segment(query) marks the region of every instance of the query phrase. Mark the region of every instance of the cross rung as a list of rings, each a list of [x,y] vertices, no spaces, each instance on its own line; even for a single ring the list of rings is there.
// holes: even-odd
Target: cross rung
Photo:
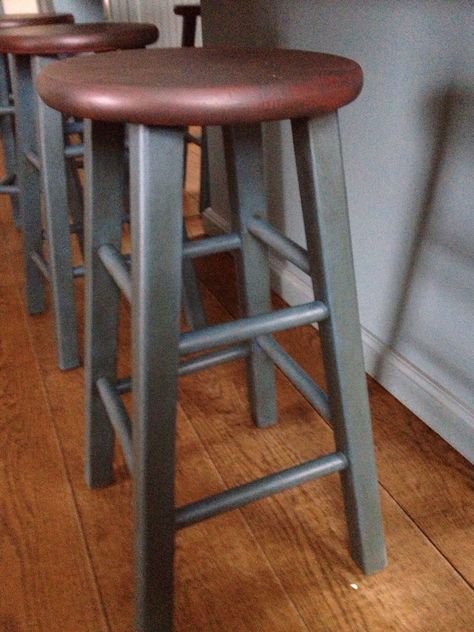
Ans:
[[[2,116],[11,115],[15,113],[15,109],[13,105],[9,105],[5,106],[0,106],[0,116]]]
[[[175,522],[177,530],[245,505],[252,502],[312,480],[327,475],[343,470],[347,467],[347,458],[341,453],[334,453],[299,465],[234,488],[177,509]]]
[[[97,381],[96,385],[110,421],[120,440],[126,462],[130,471],[133,472],[132,428],[129,416],[125,407],[113,384],[106,378],[101,378]]]
[[[81,157],[84,155],[84,145],[82,144],[73,144],[65,146],[64,150],[64,154],[66,158],[70,158]]]
[[[282,234],[268,223],[257,218],[253,218],[247,223],[247,228],[250,233],[274,251],[283,258],[289,261],[305,272],[309,274],[309,264],[307,251],[298,244]]]
[[[244,358],[249,355],[249,347],[245,344],[233,346],[225,349],[210,353],[201,355],[192,359],[181,362],[178,371],[179,376],[184,376],[198,371],[207,369],[217,365]],[[117,380],[116,387],[118,393],[122,394],[132,391],[132,385],[131,378],[128,377]]]
[[[15,185],[6,185],[0,184],[0,194],[15,195],[19,194],[19,187]]]
[[[114,281],[130,302],[131,300],[132,289],[131,286],[131,278],[126,259],[117,249],[112,246],[107,244],[100,247],[98,253],[100,259]]]
[[[191,258],[205,256],[222,252],[240,249],[241,247],[241,240],[239,235],[234,233],[229,234],[192,241],[185,242],[183,246],[183,255]]]
[[[48,264],[44,258],[38,253],[38,252],[34,251],[30,253],[30,257],[40,271],[46,279],[50,280],[50,273]]]
[[[179,345],[179,352],[184,355],[223,345],[241,342],[263,335],[323,320],[328,317],[328,310],[325,304],[319,301],[315,301],[305,304],[283,309],[270,313],[254,316],[204,328],[196,331],[182,334]]]
[[[323,391],[312,379],[278,343],[270,336],[263,336],[256,339],[258,344],[294,385],[308,400],[312,405],[326,420],[330,421],[330,410],[327,396]]]
[[[25,156],[28,161],[35,169],[39,171],[41,170],[41,166],[39,157],[32,151],[30,151],[25,154]]]

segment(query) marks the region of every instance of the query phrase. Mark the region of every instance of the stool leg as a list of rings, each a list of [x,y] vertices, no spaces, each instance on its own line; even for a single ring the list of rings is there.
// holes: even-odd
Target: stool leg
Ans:
[[[201,134],[201,151],[200,174],[200,188],[199,207],[201,214],[211,205],[210,196],[210,183],[209,162],[208,149],[207,130],[203,126]]]
[[[266,197],[264,189],[261,125],[227,127],[223,128],[224,146],[232,219],[232,229],[240,234],[243,247],[237,256],[240,306],[244,317],[271,312],[270,275],[267,249],[246,230],[247,222],[254,217],[266,218]],[[247,361],[248,382],[252,412],[256,424],[260,427],[266,427],[276,422],[277,418],[275,371],[273,363],[255,341],[251,341],[251,354]]]
[[[175,439],[180,301],[182,286],[182,183],[184,130],[130,126],[132,269],[132,317],[134,424],[133,428],[136,531],[136,599],[138,632],[170,632],[173,625],[173,572],[175,521],[174,483],[175,469]]]
[[[329,306],[329,318],[320,324],[320,329],[328,386],[329,400],[337,447],[348,458],[349,466],[341,475],[352,554],[355,560],[367,574],[384,568],[386,560],[380,505],[374,456],[370,414],[362,351],[345,188],[337,114],[331,113],[310,121],[302,120],[293,121],[293,134],[312,280],[316,297],[324,301]]]
[[[78,366],[80,362],[79,354],[75,296],[68,208],[68,191],[66,165],[64,154],[64,135],[62,114],[48,106],[37,96],[38,138],[41,168],[41,177],[43,190],[45,219],[48,242],[48,260],[54,311],[57,344],[58,362],[61,369],[70,369]],[[33,77],[37,75],[42,67],[51,61],[49,58],[33,58]]]
[[[82,185],[80,180],[78,167],[74,158],[66,160],[68,208],[73,222],[76,228],[75,234],[77,238],[81,252],[84,252],[83,224],[84,214],[84,204],[83,199],[84,197]]]
[[[120,251],[121,239],[123,175],[124,126],[87,121],[85,133],[85,208],[86,212],[85,237],[86,325],[85,329],[86,443],[85,474],[88,485],[94,488],[104,486],[112,482],[113,472],[114,433],[96,386],[98,379],[105,377],[113,384],[117,378],[117,361],[120,291],[103,265],[98,254],[99,247],[107,243]]]
[[[35,121],[33,110],[36,98],[32,80],[30,56],[14,56],[12,63],[12,83],[16,114],[17,170],[18,183],[20,190],[20,203],[22,218],[26,297],[29,314],[41,313],[44,308],[44,288],[41,273],[31,257],[33,253],[42,254],[43,247],[41,213],[40,184],[40,178],[38,170],[33,166],[27,158],[27,153],[36,151],[37,143]]]
[[[6,178],[8,184],[14,185],[16,180],[15,174],[16,170],[14,127],[13,115],[2,115],[0,118],[0,133],[4,155]],[[8,78],[8,63],[6,55],[0,54],[0,106],[5,107],[10,106]],[[18,196],[14,194],[10,195],[13,217],[15,225],[19,228],[21,227],[21,219]]]

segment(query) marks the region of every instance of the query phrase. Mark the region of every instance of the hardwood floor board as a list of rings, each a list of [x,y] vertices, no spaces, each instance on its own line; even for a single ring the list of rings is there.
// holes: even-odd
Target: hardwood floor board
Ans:
[[[243,513],[285,588],[311,630],[385,630],[431,632],[433,619],[437,621],[437,630],[465,630],[472,620],[474,597],[471,590],[387,493],[382,492],[390,561],[388,569],[373,577],[364,577],[349,558],[338,478],[333,476],[246,507]],[[225,366],[181,381],[182,404],[228,487],[332,451],[332,432],[283,376],[278,379],[280,414],[280,424],[262,431],[251,424],[244,383],[243,362]],[[212,297],[208,297],[208,312],[214,321],[220,308]],[[360,587],[356,592],[351,587],[352,582]]]
[[[460,574],[473,586],[474,580],[474,468],[456,451],[374,380],[368,379],[378,465],[379,478],[383,486]],[[325,383],[319,339],[313,327],[308,326],[278,334],[277,339],[285,348],[319,384]],[[221,255],[198,262],[198,266],[201,279],[219,299],[229,312],[236,314],[236,294],[234,286],[234,270],[231,256]],[[281,299],[274,297],[275,308],[285,305]]]
[[[179,532],[177,539],[176,582],[177,586],[176,631],[222,631],[309,632],[282,587],[239,512]],[[29,322],[36,355],[39,359],[48,397],[65,455],[66,462],[103,602],[113,632],[129,632],[132,624],[132,552],[131,482],[119,453],[117,461],[118,483],[105,489],[90,491],[83,482],[83,369],[65,372],[58,371],[52,336],[51,312]],[[224,490],[223,483],[185,416],[181,414],[179,422],[177,489],[177,503],[182,504]],[[123,309],[125,330],[122,340],[122,372],[126,374],[129,354],[128,310]],[[82,314],[82,295],[79,281],[78,288],[79,313]],[[15,260],[19,253],[13,249],[12,256]],[[255,599],[256,591],[262,598]]]
[[[1,523],[0,556],[2,563],[2,586],[0,590],[0,630],[14,632],[26,630],[52,632],[105,632],[109,629],[104,618],[91,565],[78,519],[74,502],[40,375],[31,347],[22,306],[17,289],[12,284],[2,285],[0,291],[0,324],[1,332],[0,359],[0,507]],[[0,263],[0,278],[14,279],[7,258],[3,257]],[[5,236],[2,224],[0,234]]]
[[[473,628],[474,596],[466,581],[472,570],[471,546],[467,541],[474,522],[469,521],[471,481],[467,462],[372,380],[370,388],[389,553],[389,568],[373,577],[364,577],[349,557],[338,476],[327,477],[181,531],[177,539],[176,588],[176,632],[332,632],[466,632]],[[5,455],[0,475],[2,518],[8,516],[0,551],[9,568],[7,591],[0,590],[0,630],[11,631],[131,632],[132,627],[132,541],[131,482],[119,449],[116,461],[117,483],[102,490],[89,491],[83,480],[83,369],[61,373],[57,367],[51,311],[26,320],[18,296],[23,283],[19,234],[5,221],[0,227],[11,266],[0,278],[0,322],[7,322],[0,338],[0,416]],[[282,375],[278,374],[280,424],[263,431],[252,426],[246,394],[244,365],[242,361],[181,379],[178,430],[177,497],[179,505],[333,450],[332,432]],[[198,262],[210,321],[218,323],[235,311],[236,300],[230,256],[217,256]],[[312,375],[322,380],[319,341],[315,329],[307,327],[278,335],[280,341]],[[124,307],[121,343],[121,375],[129,372],[129,309]],[[83,282],[77,282],[78,310],[82,316]]]

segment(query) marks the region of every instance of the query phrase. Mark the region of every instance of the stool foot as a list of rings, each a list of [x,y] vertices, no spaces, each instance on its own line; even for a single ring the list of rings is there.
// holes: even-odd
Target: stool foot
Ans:
[[[132,318],[134,419],[133,436],[134,458],[136,583],[137,632],[171,632],[173,625],[173,572],[175,528],[175,447],[178,365],[179,319],[182,280],[182,183],[184,130],[130,126],[132,269]]]
[[[324,362],[327,376],[329,401],[335,434],[337,449],[346,456],[349,466],[341,475],[352,557],[368,575],[381,569],[386,565],[386,560],[380,504],[373,448],[373,440],[362,350],[350,235],[337,114],[330,113],[309,121],[293,120],[293,134],[311,274],[316,298],[325,302],[329,309],[329,318],[320,323]]]
[[[240,234],[242,242],[242,249],[237,255],[237,264],[240,308],[243,316],[253,316],[271,312],[270,275],[267,250],[247,229],[247,222],[256,216],[265,218],[267,204],[264,188],[261,125],[227,127],[223,127],[224,145],[232,218],[232,230]],[[276,386],[275,370],[272,362],[255,341],[251,341],[247,369],[250,399],[253,418],[258,427],[267,427],[277,422]]]
[[[85,343],[86,429],[85,474],[87,484],[94,488],[111,484],[113,476],[114,433],[97,388],[97,381],[105,376],[113,385],[117,377],[116,359],[118,347],[118,338],[120,291],[101,262],[98,252],[101,245],[108,244],[119,250],[121,243],[124,129],[123,125],[115,125],[96,122],[86,122],[85,162],[87,175],[85,192],[86,210],[85,256],[86,276],[86,338]]]
[[[41,168],[41,177],[44,201],[44,211],[48,244],[48,261],[54,312],[58,359],[58,363],[61,369],[70,369],[80,365],[74,283],[72,267],[72,255],[69,229],[67,169],[64,157],[64,135],[62,114],[46,105],[40,98],[36,97],[38,139]],[[42,67],[51,61],[49,58],[33,58],[33,76],[37,75]]]
[[[16,107],[15,123],[17,148],[17,173],[20,192],[20,203],[22,218],[24,263],[25,269],[25,288],[27,307],[30,314],[41,313],[44,309],[45,300],[42,274],[31,258],[31,253],[37,253],[41,255],[43,247],[41,215],[40,182],[39,173],[26,157],[26,153],[35,149],[37,144],[36,133],[34,119],[31,115],[31,104],[35,103],[36,97],[33,85],[30,57],[15,55],[12,66],[12,85],[14,100]]]

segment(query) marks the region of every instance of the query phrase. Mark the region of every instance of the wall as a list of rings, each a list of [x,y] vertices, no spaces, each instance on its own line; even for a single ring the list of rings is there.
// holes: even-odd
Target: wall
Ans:
[[[171,47],[180,45],[181,37],[181,28],[182,20],[178,16],[174,15],[173,8],[175,4],[196,4],[198,0],[109,0],[112,6],[116,10],[128,12],[129,19],[145,22],[150,22],[156,24],[160,30],[160,36],[156,46],[163,47]]]
[[[5,13],[34,13],[37,9],[36,0],[3,0],[2,3]]]
[[[466,456],[474,461],[474,177],[474,49],[472,42],[474,11],[471,0],[362,0],[327,0],[203,0],[204,37],[211,44],[251,46],[279,46],[327,51],[352,57],[361,63],[365,73],[365,86],[360,99],[340,112],[355,261],[367,368],[382,384]],[[269,203],[272,221],[294,239],[304,245],[289,127],[271,124],[266,128]],[[228,206],[224,186],[219,134],[212,130],[213,152],[213,180],[211,222],[221,228],[227,225]],[[308,279],[293,267],[274,261],[275,285],[290,303],[307,300],[310,295]]]

